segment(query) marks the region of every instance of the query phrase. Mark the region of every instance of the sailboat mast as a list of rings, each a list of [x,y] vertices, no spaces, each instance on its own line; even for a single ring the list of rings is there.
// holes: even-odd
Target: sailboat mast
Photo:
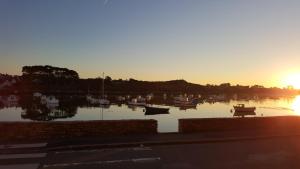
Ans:
[[[103,71],[103,75],[102,86],[102,99],[104,99],[104,73]]]

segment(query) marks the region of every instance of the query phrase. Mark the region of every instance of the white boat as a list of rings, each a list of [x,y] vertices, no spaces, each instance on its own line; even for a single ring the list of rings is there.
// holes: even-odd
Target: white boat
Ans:
[[[147,104],[144,102],[139,102],[137,98],[135,98],[130,101],[128,101],[128,105],[139,106],[144,106]]]
[[[93,104],[99,104],[100,102],[100,100],[92,97],[91,95],[87,95],[86,98],[88,102],[88,103]]]
[[[122,102],[126,100],[126,97],[121,96],[117,96],[116,99],[117,101]]]
[[[53,96],[49,96],[48,98],[47,96],[46,104],[49,105],[58,105],[59,104],[59,100],[57,99]]]
[[[226,95],[222,94],[218,95],[210,95],[207,99],[206,101],[211,102],[225,101],[226,99]]]
[[[163,99],[166,100],[167,98],[167,94],[165,92],[163,95]]]
[[[139,95],[140,96],[137,96],[136,100],[137,98],[137,102],[146,102],[146,98],[143,98],[143,97]]]
[[[146,99],[147,101],[151,101],[153,99],[154,95],[152,93],[147,95],[146,94]]]
[[[195,95],[192,94],[188,95],[189,100],[190,99],[193,99],[195,97],[193,96]]]
[[[8,102],[18,102],[19,99],[18,98],[16,95],[9,95],[6,100]]]
[[[198,99],[189,99],[188,97],[184,96],[177,96],[179,97],[174,97],[174,103],[176,107],[196,107],[196,106],[198,103]]]
[[[110,103],[111,102],[107,99],[106,98],[105,96],[104,98],[104,84],[105,86],[104,79],[104,73],[103,73],[102,88],[102,97],[99,101],[100,105],[109,105]]]
[[[177,104],[192,104],[192,101],[187,97],[181,96],[177,96],[179,97],[174,97],[174,103]]]
[[[47,96],[46,95],[42,95],[40,99],[41,104],[46,104],[47,102]]]
[[[110,101],[106,99],[100,99],[99,101],[100,105],[109,105],[110,103]]]
[[[33,93],[33,97],[34,97],[38,98],[42,96],[42,94],[38,92],[34,92],[36,93]]]

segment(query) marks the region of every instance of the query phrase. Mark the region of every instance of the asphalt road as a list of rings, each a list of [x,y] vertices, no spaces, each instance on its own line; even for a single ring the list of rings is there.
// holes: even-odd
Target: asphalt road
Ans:
[[[111,148],[105,149],[93,149],[70,151],[72,150],[52,151],[47,151],[45,144],[38,144],[34,147],[31,145],[15,147],[0,147],[0,169],[91,169],[152,169],[156,168],[167,169],[220,169],[218,168],[227,169],[269,169],[287,169],[300,168],[300,137],[283,137],[281,138],[263,139],[243,141],[210,143],[200,144],[190,144],[168,145],[145,147],[146,146],[134,147]]]

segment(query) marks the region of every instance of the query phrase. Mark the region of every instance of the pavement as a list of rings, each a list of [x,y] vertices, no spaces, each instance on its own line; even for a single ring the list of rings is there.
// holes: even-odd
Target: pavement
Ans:
[[[173,133],[152,135],[120,136],[114,136],[99,138],[86,138],[74,139],[54,140],[45,142],[5,144],[0,144],[0,169],[94,169],[98,168],[109,169],[151,169],[155,168],[168,169],[193,169],[200,168],[209,169],[226,168],[230,169],[241,168],[268,168],[272,169],[293,168],[300,168],[300,134],[297,133],[257,131],[216,132],[192,134],[183,134]]]

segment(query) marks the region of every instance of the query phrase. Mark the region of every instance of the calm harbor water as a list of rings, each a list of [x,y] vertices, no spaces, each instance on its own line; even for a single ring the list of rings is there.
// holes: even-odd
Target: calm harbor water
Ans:
[[[113,104],[108,107],[104,108],[97,106],[78,105],[74,104],[62,107],[51,107],[43,108],[30,104],[30,106],[20,106],[19,104],[2,106],[0,110],[0,121],[65,121],[88,120],[108,120],[131,119],[154,119],[158,121],[158,132],[174,132],[178,131],[178,119],[187,118],[203,118],[226,117],[239,118],[237,117],[233,117],[233,113],[231,111],[234,105],[241,103],[250,106],[256,106],[256,116],[260,117],[265,116],[299,115],[300,115],[300,96],[295,96],[297,97],[271,99],[245,100],[229,100],[225,102],[218,102],[212,103],[204,102],[198,105],[194,108],[186,109],[184,110],[178,107],[170,106],[169,114],[146,115],[143,107],[131,107],[125,104]]]

